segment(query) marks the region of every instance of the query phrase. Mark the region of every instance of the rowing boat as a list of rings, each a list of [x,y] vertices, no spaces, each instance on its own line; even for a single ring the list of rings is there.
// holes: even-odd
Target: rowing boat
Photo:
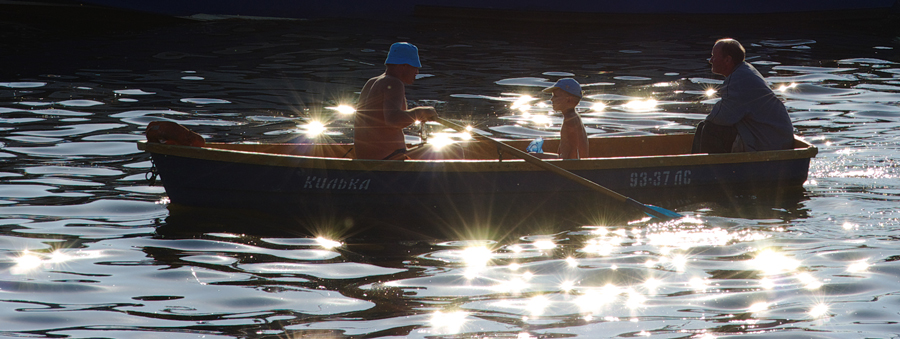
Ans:
[[[501,151],[489,143],[474,141],[461,142],[466,158],[447,160],[356,160],[352,144],[207,143],[202,147],[171,145],[141,141],[137,147],[151,154],[154,166],[173,205],[224,210],[247,210],[302,217],[323,216],[357,225],[372,220],[407,220],[416,216],[419,220],[444,221],[476,216],[496,218],[530,218],[531,211],[587,209],[613,214],[627,209],[598,197],[588,189]],[[591,156],[578,160],[546,160],[557,166],[625,195],[653,202],[662,197],[684,197],[701,193],[742,194],[760,189],[783,191],[800,188],[807,179],[810,159],[817,154],[817,148],[798,137],[793,149],[761,152],[717,154],[690,154],[692,134],[647,136],[601,137],[590,139]],[[507,144],[524,150],[529,141],[513,140]],[[545,149],[556,149],[559,139],[545,139]]]

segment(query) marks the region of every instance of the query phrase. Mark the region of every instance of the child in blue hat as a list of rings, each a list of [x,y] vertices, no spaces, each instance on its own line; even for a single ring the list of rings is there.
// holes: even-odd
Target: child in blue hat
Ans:
[[[580,84],[575,80],[571,78],[565,78],[558,81],[552,86],[543,90],[543,92],[552,94],[551,100],[553,109],[562,113],[564,118],[560,133],[560,141],[558,151],[558,157],[562,159],[577,159],[589,157],[589,144],[585,129],[580,116],[575,109],[583,95]]]

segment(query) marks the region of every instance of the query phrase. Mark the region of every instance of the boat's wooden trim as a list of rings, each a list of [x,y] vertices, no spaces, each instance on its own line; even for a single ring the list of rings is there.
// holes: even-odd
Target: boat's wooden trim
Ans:
[[[414,160],[402,161],[352,160],[352,144],[313,145],[295,144],[237,144],[209,143],[204,148],[138,142],[138,148],[153,153],[216,161],[276,166],[355,171],[401,171],[478,172],[531,171],[541,170],[519,159],[506,159],[498,161],[495,150],[489,146],[473,142],[466,146],[467,155],[476,159],[456,160]],[[639,168],[758,162],[810,158],[818,154],[815,147],[799,138],[795,138],[795,149],[774,151],[716,154],[688,154],[691,134],[659,136],[591,138],[592,157],[576,161],[568,160],[547,160],[569,171],[627,168]],[[524,148],[529,141],[516,140],[508,142],[518,148]],[[552,147],[557,140],[546,141],[545,148]],[[321,156],[302,155],[313,153]]]

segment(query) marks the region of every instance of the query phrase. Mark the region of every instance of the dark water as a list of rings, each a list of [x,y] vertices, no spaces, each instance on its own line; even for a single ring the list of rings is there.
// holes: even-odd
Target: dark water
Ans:
[[[900,194],[897,151],[900,127],[900,38],[895,24],[846,22],[811,25],[774,22],[724,25],[684,22],[642,25],[519,23],[416,18],[398,21],[227,21],[174,23],[110,26],[63,17],[58,21],[5,21],[0,86],[0,305],[0,336],[51,338],[139,337],[416,338],[559,338],[582,337],[714,338],[731,336],[813,338],[888,338],[900,336],[900,258],[897,205]],[[429,242],[334,242],[297,235],[263,236],[219,232],[178,236],[157,234],[168,216],[164,189],[148,184],[149,158],[134,146],[149,120],[177,120],[214,142],[275,141],[305,136],[308,121],[325,120],[328,128],[322,139],[349,141],[348,120],[327,107],[353,103],[365,79],[380,74],[386,49],[395,40],[417,43],[424,64],[419,80],[406,91],[412,103],[436,105],[442,115],[475,123],[503,137],[527,138],[554,133],[560,117],[547,114],[539,90],[561,77],[576,77],[589,93],[581,108],[591,135],[640,135],[688,132],[716,100],[704,92],[722,81],[705,63],[714,39],[732,35],[748,47],[748,58],[772,83],[789,108],[798,134],[820,147],[801,197],[784,201],[742,196],[679,207],[678,211],[695,217],[676,222],[650,225],[585,225],[550,234],[523,234],[510,238],[450,238]]]

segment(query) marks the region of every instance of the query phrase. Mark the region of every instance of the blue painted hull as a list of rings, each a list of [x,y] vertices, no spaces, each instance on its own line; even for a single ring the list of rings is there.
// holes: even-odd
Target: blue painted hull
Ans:
[[[172,204],[208,208],[253,210],[306,217],[315,215],[358,220],[410,218],[414,215],[423,219],[448,220],[476,215],[485,216],[500,213],[504,218],[534,209],[580,209],[582,204],[590,205],[593,211],[605,205],[607,215],[629,209],[620,204],[605,200],[585,187],[552,173],[540,170],[520,159],[444,161],[377,161],[267,153],[236,149],[216,149],[216,143],[204,148],[141,143],[140,148],[150,152]],[[618,144],[628,144],[633,138],[645,155],[604,157],[575,161],[553,160],[555,164],[615,191],[643,202],[656,202],[661,199],[684,198],[693,194],[714,192],[726,196],[761,189],[797,189],[806,181],[810,160],[817,152],[815,147],[798,140],[794,150],[713,155],[672,153],[671,149],[689,147],[690,135],[614,138]],[[653,151],[652,142],[667,146],[669,150]]]
[[[111,7],[180,16],[205,14],[302,18],[345,17],[368,17],[388,15],[411,15],[419,8],[441,8],[471,10],[496,10],[538,12],[557,12],[615,14],[757,14],[842,11],[887,9],[894,6],[896,0],[821,0],[817,1],[795,0],[761,0],[739,1],[703,0],[681,1],[659,0],[629,1],[579,1],[557,2],[541,0],[412,0],[377,1],[359,0],[314,1],[298,0],[197,0],[186,1],[164,0],[86,0],[85,3]]]

